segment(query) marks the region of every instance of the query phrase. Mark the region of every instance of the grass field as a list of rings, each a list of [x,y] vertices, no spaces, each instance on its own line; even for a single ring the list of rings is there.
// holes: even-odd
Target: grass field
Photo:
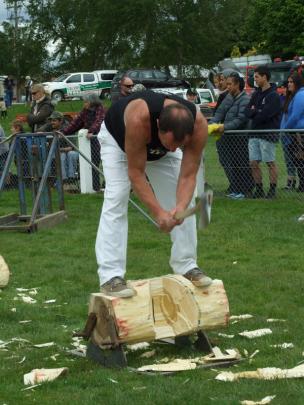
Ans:
[[[0,340],[8,341],[15,337],[25,339],[29,342],[16,341],[0,351],[0,404],[14,405],[19,404],[140,404],[239,404],[241,399],[259,400],[268,395],[277,395],[272,404],[303,404],[304,391],[303,380],[260,381],[256,380],[241,380],[237,382],[218,382],[214,378],[220,370],[195,370],[168,376],[150,376],[134,374],[127,370],[104,369],[86,359],[71,356],[66,349],[72,349],[72,333],[84,326],[87,314],[89,293],[98,291],[94,246],[103,194],[88,195],[66,195],[65,199],[68,221],[49,230],[43,230],[33,234],[0,232],[0,253],[6,260],[12,273],[9,285],[0,292]],[[223,280],[228,297],[231,315],[250,313],[254,318],[229,325],[228,329],[209,332],[209,336],[221,349],[236,348],[244,355],[244,349],[250,354],[259,350],[250,363],[247,358],[231,371],[253,370],[265,367],[292,368],[304,359],[303,327],[304,309],[303,305],[304,277],[303,225],[296,220],[303,211],[303,203],[295,194],[272,201],[231,201],[216,193],[212,223],[207,230],[199,232],[198,263],[211,277]],[[170,248],[169,236],[160,233],[130,206],[129,222],[128,278],[133,279],[164,275],[171,272],[168,263]],[[69,367],[69,374],[64,378],[24,391],[23,375],[35,368],[48,368]],[[194,357],[198,355],[192,348],[184,349],[153,343],[157,355],[150,359],[142,359],[137,352],[128,354],[128,364],[132,367],[153,363],[165,357]],[[208,181],[223,190],[225,183],[215,163],[215,151],[211,148],[207,152],[207,165]],[[7,191],[0,194],[0,215],[18,211],[18,196],[16,191]],[[36,303],[31,305],[14,299],[18,292],[15,288],[30,288],[37,287]],[[240,331],[270,327],[274,334],[252,340],[237,335]],[[284,350],[270,345],[292,341],[294,348]],[[54,341],[55,345],[48,348],[35,349],[32,345]],[[218,331],[236,335],[233,339],[218,337]],[[270,324],[266,322],[267,318],[279,318],[287,321]],[[56,303],[44,304],[49,299],[56,299]],[[19,323],[24,320],[32,320],[28,323]]]
[[[127,403],[172,404],[193,403],[237,404],[242,399],[260,399],[267,395],[277,395],[274,404],[303,404],[303,380],[265,382],[254,380],[243,380],[232,383],[214,381],[216,371],[196,370],[180,373],[169,377],[136,375],[125,370],[118,371],[101,368],[88,360],[68,355],[65,348],[71,348],[72,331],[83,328],[86,318],[89,293],[98,291],[94,245],[102,198],[102,194],[80,196],[69,195],[65,198],[69,221],[52,229],[29,235],[5,232],[0,233],[0,253],[5,257],[12,273],[9,286],[0,293],[0,340],[6,341],[16,337],[27,339],[29,343],[15,342],[8,346],[8,351],[0,351],[1,404],[99,403],[112,404]],[[230,325],[227,330],[209,332],[209,336],[223,349],[236,347],[243,353],[244,348],[250,353],[260,350],[250,363],[246,360],[233,370],[250,370],[269,366],[285,368],[293,367],[303,359],[303,301],[304,277],[303,227],[295,221],[302,208],[300,201],[290,205],[288,201],[228,201],[223,198],[215,198],[212,225],[199,235],[198,262],[212,276],[223,280],[229,298],[231,314],[251,313],[255,318]],[[131,207],[129,214],[130,221],[128,265],[128,277],[134,279],[169,274],[168,258],[170,245],[168,236],[160,233]],[[69,367],[69,376],[24,392],[23,375],[35,368]],[[153,343],[158,355],[151,359],[140,359],[138,353],[128,355],[129,365],[133,367],[153,362],[164,357],[182,357],[197,356],[193,350],[182,350]],[[36,304],[31,305],[14,300],[20,287],[24,288],[37,287]],[[274,334],[250,341],[237,335],[239,331],[270,327]],[[8,192],[1,195],[0,216],[16,209],[16,194]],[[284,350],[269,345],[291,341],[296,347]],[[32,344],[42,343],[54,341],[57,346],[41,349],[32,348]],[[227,339],[217,336],[217,332],[235,333],[235,338]],[[266,318],[286,319],[284,323],[267,324]],[[43,301],[56,298],[56,303],[46,305]],[[19,324],[21,320],[31,320],[31,323]],[[55,361],[50,357],[59,353]]]

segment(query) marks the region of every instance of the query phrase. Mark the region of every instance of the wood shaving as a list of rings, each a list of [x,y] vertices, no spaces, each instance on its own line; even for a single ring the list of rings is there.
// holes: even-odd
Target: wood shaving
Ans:
[[[247,330],[238,334],[241,336],[243,336],[247,338],[252,339],[258,337],[264,336],[265,335],[272,334],[272,330],[268,328],[263,328],[265,329],[260,329],[251,331],[247,331]]]

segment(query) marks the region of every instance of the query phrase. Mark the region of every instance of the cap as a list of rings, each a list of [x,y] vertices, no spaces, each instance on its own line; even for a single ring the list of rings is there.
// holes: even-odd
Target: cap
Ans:
[[[51,115],[50,115],[48,119],[51,120],[53,119],[62,120],[64,119],[64,115],[61,112],[57,111],[53,111]]]

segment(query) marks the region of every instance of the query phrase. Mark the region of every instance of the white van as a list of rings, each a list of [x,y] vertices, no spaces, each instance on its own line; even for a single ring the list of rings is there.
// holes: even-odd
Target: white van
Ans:
[[[105,93],[109,93],[112,80],[117,71],[115,70],[100,70],[92,72],[80,72],[64,74],[50,82],[44,82],[43,85],[46,91],[51,95],[52,99],[59,101],[70,98],[81,97],[85,95],[94,93],[101,97]]]

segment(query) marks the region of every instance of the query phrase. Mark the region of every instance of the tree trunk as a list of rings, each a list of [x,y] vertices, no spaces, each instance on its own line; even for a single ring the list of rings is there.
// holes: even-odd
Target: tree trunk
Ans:
[[[130,343],[153,340],[191,334],[200,330],[209,330],[228,326],[229,317],[229,304],[222,281],[214,280],[208,288],[197,288],[188,280],[182,276],[176,275],[169,275],[162,277],[130,282],[137,294],[131,298],[117,298],[98,293],[91,294],[89,309],[89,314],[96,314],[97,322],[92,335],[93,342],[99,346],[123,343]]]

